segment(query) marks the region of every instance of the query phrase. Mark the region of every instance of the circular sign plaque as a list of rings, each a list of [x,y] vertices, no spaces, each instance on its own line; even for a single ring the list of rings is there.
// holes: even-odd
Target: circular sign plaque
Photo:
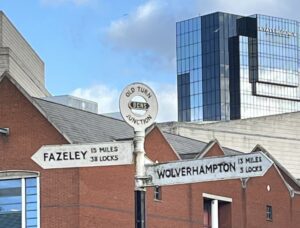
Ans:
[[[120,99],[119,105],[121,113],[124,119],[129,125],[133,127],[135,131],[143,131],[153,123],[157,115],[158,105],[156,97],[153,91],[146,85],[142,83],[134,83],[129,85],[125,88],[121,94]]]

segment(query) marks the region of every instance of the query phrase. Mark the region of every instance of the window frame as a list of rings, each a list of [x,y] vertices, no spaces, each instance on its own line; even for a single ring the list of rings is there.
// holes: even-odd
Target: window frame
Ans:
[[[272,223],[273,219],[273,210],[272,205],[266,205],[266,219],[267,221],[271,221]]]
[[[40,228],[40,174],[39,172],[23,170],[10,170],[6,171],[0,171],[0,181],[20,179],[21,181],[21,192],[22,206],[21,204],[22,212],[22,216],[21,220],[22,224],[21,228],[26,228],[26,181],[24,180],[31,178],[36,178],[37,202],[37,228]]]
[[[160,186],[154,186],[154,200],[157,201],[162,201],[162,187]]]

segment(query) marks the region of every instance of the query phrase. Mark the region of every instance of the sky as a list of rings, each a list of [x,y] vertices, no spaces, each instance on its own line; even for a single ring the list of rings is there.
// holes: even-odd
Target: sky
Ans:
[[[45,71],[46,87],[52,95],[72,95],[98,102],[99,108],[99,113],[118,112],[119,97],[123,89],[129,84],[136,82],[146,83],[153,89],[157,96],[159,105],[158,122],[177,120],[176,58],[175,35],[176,22],[201,15],[219,11],[243,15],[262,14],[293,19],[300,21],[300,15],[298,11],[300,3],[295,0],[195,0],[25,0],[0,0],[0,8],[24,37],[45,63]]]

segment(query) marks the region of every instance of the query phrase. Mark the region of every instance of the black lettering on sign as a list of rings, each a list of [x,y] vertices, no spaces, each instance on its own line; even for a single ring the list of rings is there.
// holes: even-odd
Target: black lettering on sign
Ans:
[[[131,87],[133,88],[129,88],[131,89],[126,92],[126,97],[128,97],[135,92],[135,88]]]
[[[66,151],[62,152],[58,151],[60,152],[46,153],[44,153],[44,161],[60,161],[77,160],[82,160],[86,159],[86,155],[88,151],[80,151],[70,152]]]
[[[148,110],[150,106],[148,103],[144,102],[137,102],[133,101],[129,103],[129,107],[130,109],[141,110]]]
[[[257,163],[262,162],[262,158],[259,156],[254,157],[246,158],[246,163]]]
[[[49,161],[54,160],[55,162],[55,156],[51,153],[49,157]]]
[[[118,156],[116,155],[110,155],[108,156],[100,156],[99,159],[100,162],[109,161],[117,161],[118,160]]]
[[[56,160],[59,161],[63,160],[62,159],[62,155],[61,157],[62,153],[61,152],[57,152],[57,154],[58,156]]]
[[[152,118],[151,114],[150,116],[149,114],[146,118],[142,119],[137,119],[134,117],[130,115],[127,115],[126,118],[131,122],[137,125],[143,125],[148,123]]]
[[[118,152],[118,147],[116,146],[112,146],[108,147],[99,147],[99,151],[100,153],[105,152]]]
[[[48,153],[44,153],[44,161],[45,161],[49,158],[49,154]]]
[[[93,162],[94,162],[98,161],[98,157],[96,156],[92,156],[91,158],[90,156],[90,161]]]
[[[188,167],[182,166],[184,167],[174,168],[162,169],[158,169],[155,171],[159,179],[168,178],[174,178],[179,177],[192,176],[210,174],[226,172],[235,172],[236,170],[236,164],[234,163],[228,163],[222,162],[222,163],[206,165]]]
[[[148,89],[143,87],[138,86],[137,89],[138,87],[138,91],[144,94],[150,99],[152,96],[149,90],[148,92]]]
[[[251,167],[247,167],[246,169],[246,173],[250,173],[261,172],[262,170],[262,166],[255,166]]]

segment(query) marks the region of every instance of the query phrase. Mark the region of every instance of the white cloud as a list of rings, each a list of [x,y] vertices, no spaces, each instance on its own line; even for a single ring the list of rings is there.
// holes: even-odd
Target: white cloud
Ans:
[[[175,63],[174,59],[175,55],[175,20],[172,12],[167,10],[168,4],[162,1],[151,0],[137,7],[135,11],[131,12],[126,16],[118,20],[112,21],[106,32],[106,40],[111,46],[117,50],[124,50],[138,53],[139,58],[142,58],[144,63],[148,63],[150,59],[155,59],[155,61],[151,62],[151,67],[155,66],[165,69],[175,69]]]
[[[119,97],[121,93],[118,89],[110,87],[106,85],[96,85],[89,88],[78,88],[71,92],[71,95],[82,98],[94,101],[98,103],[99,113],[119,112]],[[150,85],[150,86],[154,91],[157,97],[159,105],[159,110],[158,115],[156,119],[157,122],[170,121],[177,120],[177,97],[176,86],[172,85],[160,84],[148,82],[146,84]]]
[[[105,113],[114,112],[118,111],[118,101],[120,93],[117,89],[108,87],[109,86],[103,85],[95,85],[89,88],[78,88],[71,92],[71,95],[89,100],[94,101],[98,103],[98,112],[101,113]]]
[[[240,15],[264,14],[268,15],[295,19],[300,18],[296,9],[299,4],[296,0],[288,0],[284,1],[274,0],[253,0],[249,1],[233,0],[188,0],[184,1],[180,0],[149,0],[139,6],[127,15],[117,20],[112,21],[106,31],[106,36],[105,41],[109,43],[116,51],[124,50],[135,53],[140,62],[149,68],[157,67],[161,70],[168,70],[175,71],[175,22],[197,16],[211,13],[217,11],[232,13]]]

